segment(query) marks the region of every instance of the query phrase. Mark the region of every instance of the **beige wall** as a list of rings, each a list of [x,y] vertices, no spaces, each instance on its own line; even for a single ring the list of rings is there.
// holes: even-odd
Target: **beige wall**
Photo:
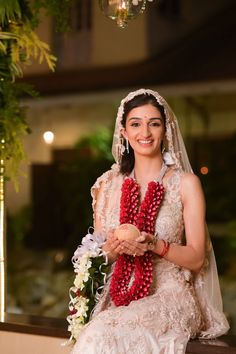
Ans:
[[[124,29],[118,28],[115,22],[105,17],[98,6],[98,2],[94,0],[94,19],[92,35],[92,65],[97,66],[105,66],[114,65],[140,61],[148,56],[146,38],[147,34],[146,29],[146,11],[135,19],[129,22],[128,27]]]
[[[6,183],[6,204],[8,212],[13,213],[17,211],[23,206],[29,204],[31,200],[31,192],[30,165],[33,163],[50,163],[52,149],[59,148],[71,148],[80,137],[97,131],[103,127],[113,127],[118,106],[121,98],[125,96],[130,89],[117,91],[92,94],[61,96],[60,98],[54,97],[24,102],[29,107],[28,116],[28,122],[33,132],[25,138],[25,147],[28,155],[29,163],[24,165],[24,170],[27,177],[20,177],[20,188],[18,193],[16,193],[11,183]],[[197,87],[179,86],[177,87],[166,87],[156,88],[168,101],[177,116],[183,136],[199,136],[206,133],[204,122],[199,111],[188,102],[189,92],[193,91],[193,99],[199,104],[204,106],[209,117],[208,134],[215,136],[229,135],[236,131],[236,127],[235,123],[236,117],[236,93],[218,92],[216,88],[212,89],[209,85],[209,91],[204,93],[204,86]],[[42,137],[44,130],[53,130],[55,134],[55,142],[51,145],[46,145]],[[215,91],[215,96],[211,93]]]
[[[115,22],[105,17],[98,5],[98,1],[93,1],[93,11],[92,28],[90,36],[85,39],[91,41],[91,51],[89,60],[82,64],[80,62],[80,58],[78,58],[78,68],[87,66],[94,67],[114,65],[140,61],[147,57],[146,28],[146,13],[139,15],[136,19],[131,21],[126,29],[122,29],[118,28]],[[53,51],[53,36],[52,21],[42,10],[42,21],[37,29],[40,39],[48,43]],[[82,43],[78,41],[73,42],[75,34],[68,32],[65,36],[65,50],[69,50],[72,52],[68,54],[67,61],[72,56],[84,56]],[[33,74],[37,73],[38,74],[49,71],[46,63],[39,64],[35,61],[32,61],[32,65],[23,67],[25,75]],[[70,41],[72,41],[76,47],[70,48]],[[69,46],[66,46],[66,42]],[[76,64],[76,59],[74,63]]]
[[[28,334],[24,334],[12,332],[8,332],[0,331],[0,350],[1,354],[69,354],[70,350],[68,346],[66,347],[61,345],[66,341],[62,338],[57,338],[40,336]]]

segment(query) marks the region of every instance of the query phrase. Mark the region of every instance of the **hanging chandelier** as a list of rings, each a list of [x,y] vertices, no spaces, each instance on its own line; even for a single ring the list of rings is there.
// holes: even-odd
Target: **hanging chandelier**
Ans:
[[[115,21],[116,21],[117,26],[120,28],[125,28],[127,25],[129,20],[135,19],[137,16],[144,12],[146,5],[147,1],[154,1],[152,0],[99,0],[99,5],[101,9],[105,16]]]

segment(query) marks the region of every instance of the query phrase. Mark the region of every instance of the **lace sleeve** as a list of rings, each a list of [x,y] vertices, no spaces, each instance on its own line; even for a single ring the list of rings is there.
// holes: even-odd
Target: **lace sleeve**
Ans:
[[[111,191],[111,186],[114,175],[115,177],[119,172],[118,166],[115,164],[110,168],[112,169],[107,171],[97,179],[95,183],[92,187],[91,189],[92,201],[93,215],[94,225],[95,230],[105,231],[105,220],[106,216],[105,213],[107,209],[108,206],[109,194]]]

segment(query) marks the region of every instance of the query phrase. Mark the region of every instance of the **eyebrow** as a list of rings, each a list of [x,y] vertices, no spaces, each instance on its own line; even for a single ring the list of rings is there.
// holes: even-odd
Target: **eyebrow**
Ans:
[[[147,118],[152,121],[153,120],[159,120],[163,121],[163,118],[161,117],[150,117],[152,118]],[[144,118],[138,117],[132,117],[127,119],[129,120],[127,121],[136,120],[141,120]]]

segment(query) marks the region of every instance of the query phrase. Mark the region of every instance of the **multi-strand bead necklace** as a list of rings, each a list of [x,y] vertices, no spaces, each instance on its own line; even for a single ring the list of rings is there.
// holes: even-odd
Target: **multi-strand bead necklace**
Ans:
[[[111,281],[110,288],[110,296],[116,306],[127,305],[132,301],[148,296],[153,277],[153,256],[152,252],[148,251],[142,256],[137,256],[135,257],[125,254],[119,256],[116,262]],[[164,186],[158,182],[153,181],[148,184],[148,187],[144,198],[140,206],[140,187],[134,179],[130,178],[126,178],[123,183],[122,188],[122,192],[120,206],[120,224],[124,224],[126,223],[135,225],[140,231],[144,231],[151,234],[154,234],[156,218],[164,196]],[[133,280],[131,285],[130,282],[133,273]]]

